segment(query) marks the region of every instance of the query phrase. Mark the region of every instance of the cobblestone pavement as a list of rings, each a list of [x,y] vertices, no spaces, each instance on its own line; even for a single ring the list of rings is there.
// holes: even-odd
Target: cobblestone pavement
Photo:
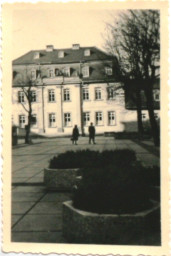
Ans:
[[[134,141],[128,140],[115,140],[111,137],[100,137],[102,136],[96,137],[96,145],[88,145],[88,137],[81,137],[78,142],[78,145],[72,145],[69,138],[34,139],[32,145],[25,145],[21,139],[18,145],[13,148],[12,169],[12,239],[13,242],[28,242],[59,243],[66,242],[62,236],[62,202],[65,201],[70,200],[71,196],[70,192],[47,192],[43,184],[43,169],[48,166],[48,162],[53,156],[68,150],[72,150],[89,149],[103,151],[101,150],[120,149],[127,148],[135,150],[138,158],[145,165],[160,165],[159,157],[155,154],[153,154],[153,146],[151,141],[145,142],[148,146],[147,148],[138,144]]]

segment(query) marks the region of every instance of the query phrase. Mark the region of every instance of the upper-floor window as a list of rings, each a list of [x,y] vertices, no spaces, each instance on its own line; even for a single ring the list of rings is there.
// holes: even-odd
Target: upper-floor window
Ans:
[[[159,116],[158,113],[154,113],[154,116],[156,120],[159,120]]]
[[[87,126],[89,125],[90,121],[90,113],[88,112],[84,112],[83,115],[84,125]]]
[[[102,112],[96,112],[96,125],[103,125],[103,116]]]
[[[36,70],[32,70],[31,73],[31,80],[35,80],[36,78]]]
[[[63,70],[63,75],[67,77],[70,77],[70,68],[69,67],[65,67]]]
[[[55,68],[55,76],[61,76],[62,74],[61,70],[57,68],[56,70]]]
[[[50,89],[48,92],[48,96],[49,102],[55,102],[55,93],[54,89]]]
[[[24,92],[23,91],[19,91],[18,94],[18,102],[20,103],[24,103],[25,101]]]
[[[64,113],[64,123],[65,127],[70,127],[71,125],[71,113]]]
[[[24,128],[26,123],[26,119],[25,115],[19,115],[19,124],[20,128]]]
[[[83,77],[89,77],[89,67],[87,66],[82,68],[82,73]]]
[[[158,90],[154,90],[153,95],[154,101],[160,101],[160,91]]]
[[[70,101],[70,89],[66,88],[68,89],[64,89],[64,101]]]
[[[105,67],[105,74],[111,76],[112,74],[112,68],[110,67]]]
[[[101,98],[101,88],[95,88],[95,100],[100,100]]]
[[[89,100],[89,88],[83,88],[83,100]]]
[[[55,113],[50,113],[49,116],[49,127],[53,127],[51,128],[56,127],[56,117]]]
[[[54,77],[54,71],[55,70],[51,69],[49,71],[49,77]]]
[[[59,58],[63,58],[64,56],[64,51],[60,51],[59,50],[58,55]]]
[[[90,56],[90,49],[85,49],[84,52],[84,56]]]
[[[114,99],[115,99],[115,92],[114,88],[108,88],[108,98],[109,100]]]
[[[36,95],[36,91],[34,90],[32,91],[31,92],[31,102],[36,102],[37,98]]]
[[[108,124],[111,125],[116,125],[116,121],[115,112],[114,111],[110,111],[109,113],[108,111]]]
[[[146,113],[142,113],[141,116],[143,121],[147,119],[147,117]]]

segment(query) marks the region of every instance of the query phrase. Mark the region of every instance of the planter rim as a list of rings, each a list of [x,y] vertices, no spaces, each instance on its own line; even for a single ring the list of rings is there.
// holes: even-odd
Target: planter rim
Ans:
[[[76,171],[80,169],[81,168],[53,168],[55,169],[46,167],[45,169],[44,167],[44,170],[51,171],[66,170],[75,170]]]
[[[159,205],[161,205],[157,202],[155,202],[155,205],[151,207],[151,208],[140,212],[129,214],[105,214],[97,213],[81,210],[76,208],[72,205],[72,201],[66,201],[62,203],[64,204],[62,205],[64,205],[77,213],[88,217],[88,216],[95,217],[111,217],[115,218],[118,217],[143,217],[148,214],[159,208]]]

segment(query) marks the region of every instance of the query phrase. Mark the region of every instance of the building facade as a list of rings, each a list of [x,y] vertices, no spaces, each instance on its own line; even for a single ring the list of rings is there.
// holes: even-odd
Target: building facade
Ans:
[[[31,51],[17,59],[13,61],[13,92],[12,96],[13,110],[12,119],[13,125],[23,128],[28,124],[28,117],[29,101],[31,101],[32,111],[32,124],[31,129],[33,133],[48,136],[56,136],[71,135],[74,125],[77,125],[81,134],[88,134],[88,127],[92,121],[95,126],[97,135],[107,132],[137,131],[136,116],[136,110],[127,108],[125,102],[125,93],[123,89],[123,84],[119,82],[118,75],[118,67],[117,60],[103,52],[95,47],[82,47],[78,44],[74,44],[72,48],[56,50],[52,45],[48,45],[45,50]],[[31,100],[28,100],[28,90],[30,90],[32,95]],[[128,123],[133,125],[128,127]]]

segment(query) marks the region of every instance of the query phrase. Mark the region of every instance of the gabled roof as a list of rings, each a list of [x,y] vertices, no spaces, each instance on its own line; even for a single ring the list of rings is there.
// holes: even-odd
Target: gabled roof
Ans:
[[[39,50],[35,50],[31,51],[20,57],[14,60],[13,61],[13,65],[32,64],[53,64],[70,63],[75,62],[75,63],[79,62],[101,60],[111,60],[114,58],[107,54],[96,47],[80,47],[78,50],[70,48],[64,49],[53,49],[53,51]],[[89,55],[91,56],[84,56],[84,50],[89,49],[91,54]],[[64,56],[63,58],[59,58],[58,54],[60,51],[64,51]],[[41,56],[37,59],[34,59],[34,54],[38,52]]]

